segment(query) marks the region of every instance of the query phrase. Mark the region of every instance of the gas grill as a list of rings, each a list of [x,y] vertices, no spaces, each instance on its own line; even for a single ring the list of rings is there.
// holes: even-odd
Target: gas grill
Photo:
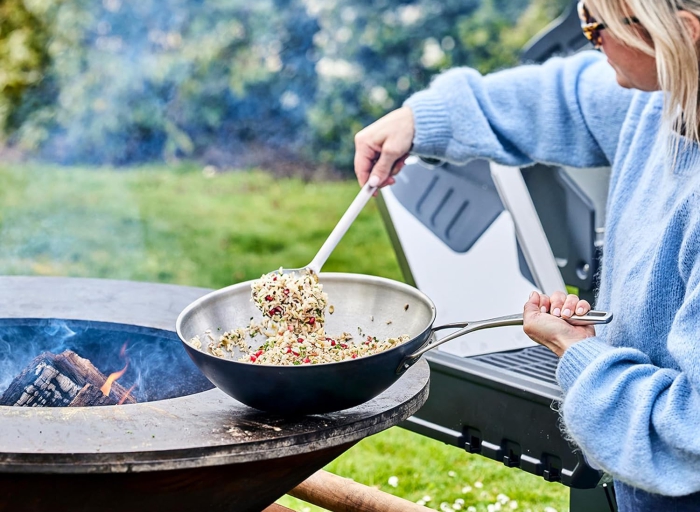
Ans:
[[[438,324],[494,317],[519,312],[533,287],[549,293],[566,285],[590,301],[597,291],[595,279],[600,259],[609,169],[570,169],[538,165],[520,170],[475,160],[462,167],[436,161],[424,161],[411,157],[394,185],[382,190],[380,207],[406,281],[427,293],[437,305]],[[562,394],[555,378],[557,356],[529,340],[519,327],[477,332],[425,354],[431,369],[431,390],[427,403],[402,425],[408,429],[570,487],[571,512],[599,512],[616,510],[612,487],[604,482],[602,473],[588,465],[579,450],[562,437],[556,404]],[[523,62],[541,62],[554,55],[570,54],[586,47],[574,5],[523,52]]]

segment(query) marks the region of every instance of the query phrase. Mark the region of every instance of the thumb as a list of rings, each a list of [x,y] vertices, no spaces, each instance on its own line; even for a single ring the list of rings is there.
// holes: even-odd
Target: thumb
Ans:
[[[524,306],[524,314],[540,313],[540,295],[537,291],[533,291]]]
[[[399,165],[399,170],[402,164],[401,160],[408,156],[410,145],[404,148],[403,145],[397,143],[394,137],[390,139],[385,140],[381,146],[381,151],[378,159],[372,170],[371,175],[369,180],[370,186],[382,186],[392,174],[392,171],[396,165]]]
[[[369,186],[377,187],[384,183],[390,175],[395,160],[389,152],[383,151],[381,154],[372,171],[369,181]]]

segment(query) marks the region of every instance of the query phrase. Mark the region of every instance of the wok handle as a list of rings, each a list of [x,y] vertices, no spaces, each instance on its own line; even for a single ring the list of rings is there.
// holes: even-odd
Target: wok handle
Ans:
[[[410,355],[405,357],[397,369],[397,373],[401,374],[417,362],[424,353],[452,340],[475,331],[496,327],[523,325],[523,313],[519,314],[511,315],[479,321],[448,324],[432,328],[429,338],[429,342],[417,351]],[[573,325],[584,325],[607,324],[613,319],[613,314],[609,312],[597,311],[593,310],[582,316],[575,315],[566,321]],[[459,328],[459,330],[442,338],[436,342],[433,341],[435,333],[441,330]]]

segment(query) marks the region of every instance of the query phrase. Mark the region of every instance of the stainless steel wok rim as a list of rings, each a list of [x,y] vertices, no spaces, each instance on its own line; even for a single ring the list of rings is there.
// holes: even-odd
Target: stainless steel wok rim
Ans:
[[[259,371],[290,372],[309,371],[313,369],[332,365],[351,364],[372,359],[388,354],[409,343],[424,336],[431,331],[436,319],[437,313],[435,305],[429,297],[419,290],[407,284],[386,278],[364,274],[344,273],[319,273],[319,279],[322,283],[324,278],[350,282],[357,281],[372,283],[390,287],[414,296],[419,300],[423,301],[431,307],[431,319],[421,333],[398,345],[388,350],[368,356],[329,363],[322,363],[303,365],[270,365],[264,364],[254,365]],[[182,332],[182,325],[184,320],[192,310],[240,288],[249,287],[256,280],[248,280],[216,290],[199,298],[186,307],[179,315],[176,322],[176,331],[181,342],[187,350],[192,350],[216,361],[224,361],[233,365],[247,368],[252,367],[251,363],[238,361],[231,359],[218,357],[193,347],[188,343]],[[427,336],[425,343],[429,341],[430,336]],[[416,350],[422,348],[417,346]]]

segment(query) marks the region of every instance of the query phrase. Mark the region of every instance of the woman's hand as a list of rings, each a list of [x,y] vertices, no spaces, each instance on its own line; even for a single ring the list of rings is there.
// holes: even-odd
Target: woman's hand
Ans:
[[[576,315],[583,315],[589,312],[591,307],[587,301],[581,300],[575,295],[571,294],[567,295],[562,292],[555,292],[551,297],[537,292],[533,292],[524,307],[524,332],[534,341],[548,348],[558,356],[561,357],[567,349],[575,343],[589,337],[595,336],[595,330],[593,326],[576,326],[565,321]]]
[[[384,186],[393,184],[395,180],[392,176],[398,173],[404,165],[405,161],[411,148],[414,135],[414,122],[412,110],[407,107],[402,107],[386,115],[356,134],[355,141],[356,150],[354,162],[355,172],[360,185],[363,186],[369,179],[371,186]]]

